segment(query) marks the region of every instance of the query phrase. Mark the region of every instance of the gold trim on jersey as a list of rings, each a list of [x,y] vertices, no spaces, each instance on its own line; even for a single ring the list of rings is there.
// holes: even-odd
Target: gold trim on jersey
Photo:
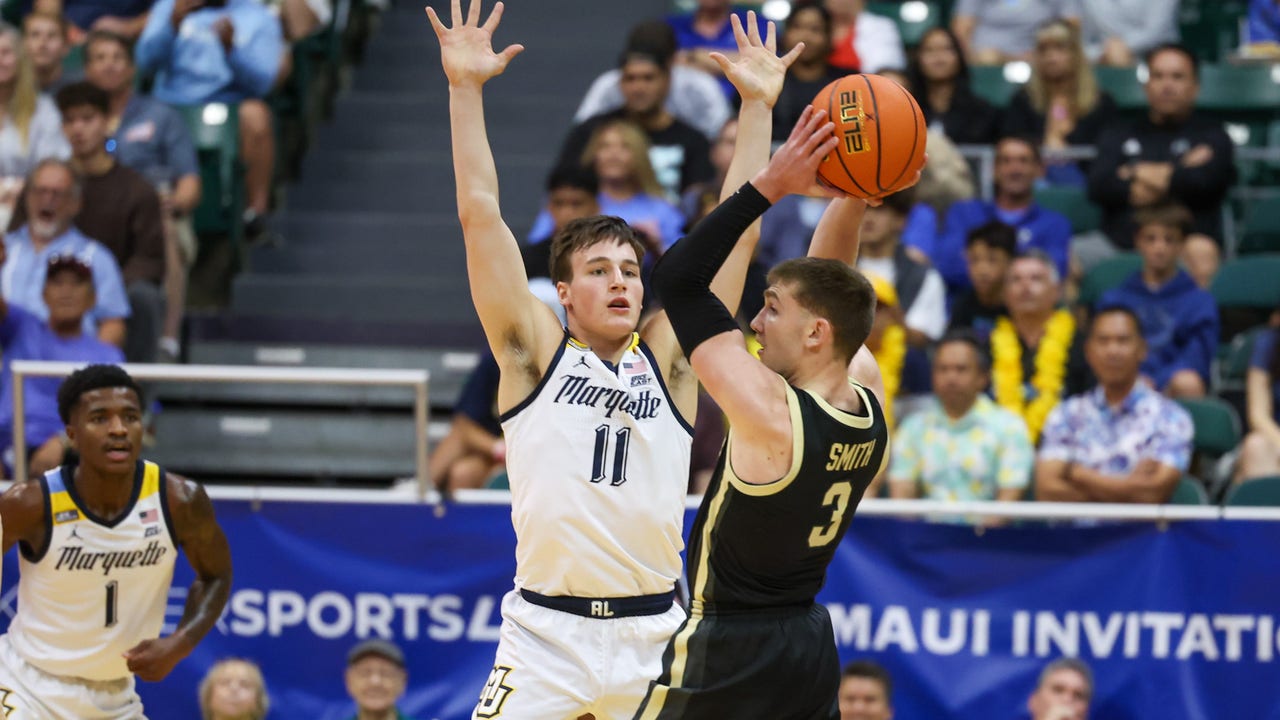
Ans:
[[[56,526],[68,522],[72,522],[84,519],[84,515],[66,490],[50,493],[51,523]]]
[[[695,602],[695,606],[684,626],[673,639],[673,655],[670,672],[670,683],[666,685],[654,683],[640,720],[655,720],[659,718],[665,706],[669,689],[683,687],[684,675],[687,668],[689,656],[689,641],[695,633],[701,620],[700,603]]]
[[[785,490],[798,475],[804,456],[804,425],[798,399],[793,388],[787,384],[787,403],[791,421],[792,443],[792,460],[787,474],[777,480],[764,484],[752,484],[739,479],[732,467],[732,453],[733,430],[730,428],[725,450],[726,456],[724,477],[734,488],[746,495],[757,497],[769,496]]]
[[[845,425],[859,429],[867,429],[871,427],[875,419],[866,389],[850,377],[849,384],[859,396],[866,412],[865,416],[854,415],[846,411],[841,410],[829,404],[824,398],[813,392],[805,390],[814,400],[832,419]]]
[[[591,350],[590,346],[578,340],[571,335],[567,336],[567,345],[579,350]],[[638,332],[633,331],[631,339],[625,351],[635,351],[639,346],[640,340],[640,336]]]
[[[158,465],[149,461],[144,461],[144,473],[138,499],[140,501],[160,492],[160,470]]]

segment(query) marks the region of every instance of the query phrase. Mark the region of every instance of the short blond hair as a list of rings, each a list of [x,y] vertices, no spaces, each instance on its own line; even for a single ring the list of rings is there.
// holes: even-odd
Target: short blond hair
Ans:
[[[210,702],[213,686],[221,672],[227,668],[237,664],[245,666],[249,670],[249,674],[257,683],[257,700],[251,720],[263,720],[267,715],[270,705],[265,685],[265,681],[259,666],[253,661],[246,658],[232,657],[220,660],[212,666],[201,681],[198,690],[198,696],[202,720],[213,720],[213,715],[210,706]]]

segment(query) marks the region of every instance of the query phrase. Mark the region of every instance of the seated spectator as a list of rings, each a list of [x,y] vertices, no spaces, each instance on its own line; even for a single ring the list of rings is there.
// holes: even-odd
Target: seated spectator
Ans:
[[[713,174],[709,159],[709,142],[699,131],[678,119],[665,109],[665,103],[670,84],[670,68],[665,59],[650,52],[632,50],[622,59],[620,84],[625,103],[620,109],[590,118],[574,127],[562,146],[557,165],[582,162],[585,148],[602,124],[617,120],[629,120],[641,127],[649,142],[649,160],[666,199],[674,201],[693,184],[710,180]]]
[[[665,198],[650,161],[651,156],[646,136],[638,126],[626,120],[616,119],[598,125],[580,159],[583,166],[593,169],[599,181],[600,193],[598,197],[601,214],[618,216],[643,232],[652,250],[659,253],[678,240],[685,223],[683,215]],[[549,213],[543,211],[535,221],[529,237],[546,237],[550,235],[552,222]]]
[[[901,68],[906,66],[906,58],[902,41],[896,23],[891,19],[865,10],[866,0],[825,0],[825,6],[832,19],[832,40],[829,60],[830,64],[847,72],[877,73],[886,68]]]
[[[1204,397],[1209,380],[1210,366],[1217,352],[1219,333],[1219,316],[1213,296],[1199,287],[1189,274],[1178,265],[1185,236],[1192,226],[1191,214],[1179,205],[1163,204],[1145,207],[1134,213],[1138,228],[1135,246],[1143,261],[1141,270],[1133,274],[1120,286],[1105,293],[1099,301],[1099,307],[1122,305],[1135,313],[1141,322],[1148,351],[1141,368],[1144,377],[1157,389],[1172,397]]]
[[[1100,310],[1091,321],[1086,350],[1090,367],[1099,379],[1096,389],[1068,398],[1049,415],[1035,469],[1036,498],[1048,501],[1166,503],[1190,462],[1193,428],[1190,416],[1182,407],[1157,392],[1140,379],[1140,366],[1147,351],[1139,318],[1128,309],[1117,306]]]
[[[198,692],[202,720],[263,720],[267,715],[270,704],[261,670],[253,661],[241,658],[228,658],[214,664],[201,681]]]
[[[718,52],[732,59],[736,58],[737,44],[731,24],[730,15],[737,15],[744,29],[748,26],[746,10],[734,9],[730,0],[696,0],[696,7],[691,13],[669,15],[665,20],[674,29],[678,51],[676,58],[677,64],[689,65],[708,73],[717,78],[725,97],[732,102],[737,100],[737,92],[720,67],[710,56],[710,52]],[[766,21],[759,15],[757,19],[760,37],[766,37]]]
[[[405,692],[407,681],[407,673],[403,652],[390,641],[379,639],[370,639],[357,644],[348,654],[345,682],[348,693],[356,705],[356,712],[351,720],[364,720],[374,718],[392,720],[410,720],[397,709],[396,705]]]
[[[125,320],[131,313],[120,269],[111,250],[80,232],[71,224],[82,202],[82,185],[70,165],[62,160],[42,160],[29,175],[23,203],[28,221],[5,236],[6,254],[0,280],[4,300],[11,305],[20,307],[44,320],[49,318],[49,311],[43,300],[44,269],[52,255],[74,255],[92,268],[96,303],[83,321],[86,334],[95,334],[102,341],[122,348],[125,341]]]
[[[958,0],[952,12],[951,28],[959,40],[970,63],[977,65],[992,65],[1014,60],[1028,60],[1032,52],[1036,29],[1053,19],[1065,19],[1078,26],[1080,19],[1080,0],[1022,0],[1018,2],[1003,0]]]
[[[444,496],[458,489],[483,488],[494,475],[504,470],[506,448],[496,406],[499,368],[492,352],[485,350],[466,381],[455,405],[448,432],[434,450],[430,459],[428,474],[438,491]]]
[[[725,122],[715,137],[709,155],[713,172],[709,179],[696,183],[684,190],[680,199],[679,208],[690,226],[719,205],[721,191],[736,144],[739,120],[735,117]]]
[[[1190,210],[1194,219],[1194,232],[1188,236],[1184,248],[1184,260],[1192,277],[1204,288],[1217,270],[1223,233],[1222,205],[1235,178],[1234,145],[1220,122],[1195,114],[1195,103],[1199,88],[1197,60],[1192,51],[1180,45],[1161,45],[1147,54],[1148,78],[1145,88],[1150,109],[1145,117],[1133,123],[1106,129],[1098,139],[1098,159],[1093,163],[1089,177],[1089,198],[1103,208],[1103,229],[1114,247],[1130,250],[1135,234],[1133,211],[1164,201],[1174,201]]]
[[[174,109],[148,96],[134,92],[136,70],[127,40],[120,36],[100,31],[90,32],[85,44],[86,79],[107,93],[110,102],[108,128],[114,128],[106,145],[120,164],[141,173],[157,190],[160,197],[165,243],[165,316],[158,355],[161,360],[172,361],[180,356],[179,340],[186,299],[187,274],[196,259],[197,245],[193,214],[201,199],[201,178],[195,149],[187,124]]]
[[[973,333],[963,331],[945,336],[934,349],[932,381],[936,402],[904,419],[894,436],[890,473],[890,495],[895,498],[923,498],[950,502],[982,500],[1018,501],[1022,496],[1030,478],[1035,453],[1022,418],[1000,407],[982,394],[989,384],[990,363],[983,343]]]
[[[926,32],[922,37],[908,72],[911,90],[919,105],[931,131],[940,131],[958,145],[993,143],[997,137],[1000,118],[999,111],[971,90],[968,65],[955,35],[946,27],[935,27]]]
[[[998,318],[989,337],[992,365],[993,396],[998,404],[1023,418],[1033,443],[1039,440],[1041,430],[1050,412],[1064,397],[1084,392],[1093,382],[1084,355],[1084,342],[1071,312],[1058,307],[1062,294],[1061,278],[1053,261],[1041,251],[1033,249],[1016,257],[1011,264],[1005,281],[1004,294],[1008,315]]]
[[[44,321],[28,310],[0,299],[0,347],[3,351],[3,367],[0,379],[0,438],[7,477],[12,477],[14,462],[12,442],[14,413],[11,363],[15,360],[36,360],[118,364],[125,360],[120,350],[85,332],[83,320],[95,303],[93,270],[78,257],[69,255],[51,255],[44,265],[42,301],[48,317]],[[24,382],[24,422],[28,477],[37,477],[62,463],[64,448],[63,423],[58,414],[57,393],[60,378],[26,378]]]
[[[1270,328],[1259,334],[1253,345],[1246,380],[1246,417],[1249,431],[1240,448],[1234,481],[1240,482],[1256,478],[1280,475],[1280,345],[1277,341],[1280,329]]]
[[[871,282],[876,294],[877,301],[872,328],[865,344],[875,358],[883,383],[883,410],[889,427],[894,428],[894,404],[902,387],[903,371],[907,353],[907,333],[897,295],[892,283],[879,275],[867,274],[867,279]]]
[[[1063,657],[1052,661],[1042,670],[1035,690],[1026,703],[1032,720],[1087,720],[1093,693],[1093,674],[1089,667],[1079,659]]]
[[[800,118],[804,108],[810,105],[821,90],[834,80],[845,75],[850,71],[830,65],[828,57],[832,42],[832,18],[825,8],[814,0],[806,0],[794,4],[779,41],[779,54],[784,56],[800,43],[804,42],[804,48],[787,69],[785,82],[773,109],[773,141],[779,143],[784,142]]]
[[[842,671],[838,697],[840,720],[893,720],[891,676],[881,665],[868,660],[850,662]]]
[[[593,169],[577,165],[557,167],[549,176],[546,185],[547,203],[543,213],[550,221],[550,228],[544,233],[530,234],[530,243],[522,248],[527,278],[550,278],[551,239],[572,220],[600,214],[599,196],[599,181]],[[543,219],[541,215],[534,225],[541,223]]]
[[[671,81],[664,107],[676,118],[698,129],[710,139],[714,140],[724,125],[732,117],[730,105],[715,76],[694,66],[685,64],[673,64],[676,53],[676,41],[674,31],[669,24],[661,20],[642,22],[633,28],[628,38],[624,54],[633,50],[652,53],[664,58],[671,69]],[[621,70],[614,68],[597,77],[588,90],[574,116],[574,123],[580,123],[596,115],[611,112],[623,106],[624,100],[620,85]]]
[[[1157,45],[1177,41],[1179,37],[1179,0],[1081,0],[1082,6],[1083,37],[1086,56],[1090,62],[1111,66],[1128,67],[1136,65],[1139,59]]]
[[[69,39],[72,44],[80,44],[88,31],[97,30],[114,33],[135,41],[144,29],[154,0],[33,0],[19,0],[19,5],[24,15],[29,8],[65,17],[69,24]]]
[[[58,112],[52,101],[40,94],[30,59],[26,54],[18,30],[0,21],[0,102],[5,107],[0,121],[0,222],[0,227],[6,227],[23,185],[23,180],[40,160],[47,158],[66,159],[71,153],[62,134]]]
[[[950,208],[946,216],[944,234],[939,240],[934,262],[953,295],[970,287],[964,257],[965,239],[972,229],[993,221],[999,221],[1016,228],[1019,254],[1031,249],[1041,250],[1051,258],[1060,277],[1065,277],[1069,268],[1071,229],[1070,221],[1059,212],[1040,206],[1035,200],[1034,189],[1036,181],[1043,176],[1044,168],[1037,144],[1028,138],[1009,137],[1001,140],[996,147],[994,170],[994,199],[990,201],[979,199],[958,202]]]
[[[970,329],[985,343],[999,317],[1008,313],[1004,303],[1004,283],[1011,263],[1016,254],[1016,231],[1011,227],[998,221],[992,221],[971,230],[966,237],[965,259],[971,287],[959,293],[952,305],[950,329]]]
[[[1076,25],[1060,20],[1054,20],[1037,30],[1031,64],[1032,72],[1029,82],[1014,94],[1004,115],[1003,133],[1040,139],[1048,159],[1047,178],[1052,183],[1084,187],[1086,179],[1077,162],[1062,155],[1062,151],[1071,146],[1093,146],[1104,128],[1112,123],[1117,112],[1114,100],[1105,92],[1100,90],[1093,70],[1084,56]]]
[[[140,174],[119,164],[106,149],[108,99],[106,93],[86,81],[66,86],[56,99],[64,119],[63,128],[73,150],[72,165],[81,180],[81,203],[74,222],[77,228],[110,249],[122,271],[131,310],[126,333],[125,355],[132,362],[153,362],[156,356],[164,311],[161,287],[165,268],[164,241],[159,199],[149,182]],[[10,223],[14,230],[28,220],[26,213],[19,208]]]
[[[245,164],[245,235],[252,239],[265,233],[275,158],[275,144],[270,110],[263,99],[284,76],[282,62],[288,50],[283,39],[280,21],[259,0],[226,0],[200,5],[198,0],[157,0],[136,48],[136,63],[143,73],[157,73],[152,95],[169,105],[198,105],[213,102],[238,103],[240,151]]]
[[[912,205],[912,193],[908,191],[887,196],[880,205],[867,208],[862,220],[857,268],[863,273],[880,276],[893,284],[899,305],[903,309],[907,343],[912,348],[923,349],[943,334],[947,326],[946,303],[946,290],[940,275],[927,264],[910,257],[900,240],[907,213]]]
[[[302,40],[328,27],[333,19],[333,0],[266,0],[266,4],[278,13],[285,39],[292,43]]]
[[[26,55],[30,58],[39,90],[50,95],[55,94],[62,87],[78,79],[65,72],[64,65],[69,50],[67,21],[62,16],[35,10],[23,19],[23,44]]]
[[[1280,58],[1280,5],[1273,0],[1250,0],[1243,50],[1246,56],[1273,58]]]

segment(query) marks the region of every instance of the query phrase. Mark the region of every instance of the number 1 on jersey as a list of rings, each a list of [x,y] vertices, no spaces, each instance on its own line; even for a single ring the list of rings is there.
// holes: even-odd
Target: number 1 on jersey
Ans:
[[[852,492],[852,486],[849,481],[834,483],[829,489],[824,497],[822,507],[826,508],[834,505],[829,525],[813,527],[809,538],[809,546],[814,548],[826,546],[836,537],[844,514],[847,509]]]
[[[117,620],[118,596],[118,581],[112,580],[106,584],[106,592],[105,613],[106,617],[104,627],[108,628],[116,626]]]
[[[615,433],[615,448],[611,474],[607,474],[609,462],[608,457],[608,445],[610,426],[605,423],[596,428],[591,480],[592,483],[599,483],[609,477],[611,486],[618,486],[626,482],[626,467],[631,429],[628,427],[619,428]]]

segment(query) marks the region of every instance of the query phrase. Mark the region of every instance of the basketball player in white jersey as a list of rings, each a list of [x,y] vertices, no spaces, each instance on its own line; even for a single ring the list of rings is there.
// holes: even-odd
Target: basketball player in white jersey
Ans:
[[[185,657],[214,625],[228,598],[232,574],[228,542],[216,521],[211,502],[201,486],[139,459],[143,435],[141,391],[131,377],[116,365],[90,365],[69,376],[60,387],[57,404],[78,463],[61,466],[36,479],[18,483],[0,497],[4,552],[19,543],[21,556],[17,611],[6,635],[0,636],[0,707],[6,720],[136,720],[144,717],[142,703],[135,690],[135,676],[148,681],[160,681]],[[188,592],[184,613],[173,634],[160,638],[176,555],[181,547],[197,575]]]
[[[513,519],[518,539],[515,590],[503,600],[504,619],[495,665],[472,717],[539,720],[630,718],[659,669],[663,645],[686,615],[672,600],[681,567],[682,525],[697,385],[665,314],[659,313],[640,327],[642,243],[638,233],[618,218],[597,216],[573,222],[552,239],[552,277],[567,315],[567,329],[528,292],[518,244],[500,214],[496,171],[485,128],[482,90],[523,48],[515,44],[496,54],[490,41],[503,11],[500,2],[482,25],[479,0],[474,0],[464,21],[460,0],[452,0],[452,23],[447,28],[429,7],[427,12],[441,44],[442,61],[449,83],[454,170],[473,301],[501,371],[498,400],[507,445]],[[740,55],[727,72],[744,97],[740,147],[728,172],[734,189],[767,161],[771,111],[789,64],[802,47],[781,59],[775,54],[772,29],[767,40],[739,33]],[[744,246],[716,278],[712,288],[729,308],[737,308],[752,248]]]

